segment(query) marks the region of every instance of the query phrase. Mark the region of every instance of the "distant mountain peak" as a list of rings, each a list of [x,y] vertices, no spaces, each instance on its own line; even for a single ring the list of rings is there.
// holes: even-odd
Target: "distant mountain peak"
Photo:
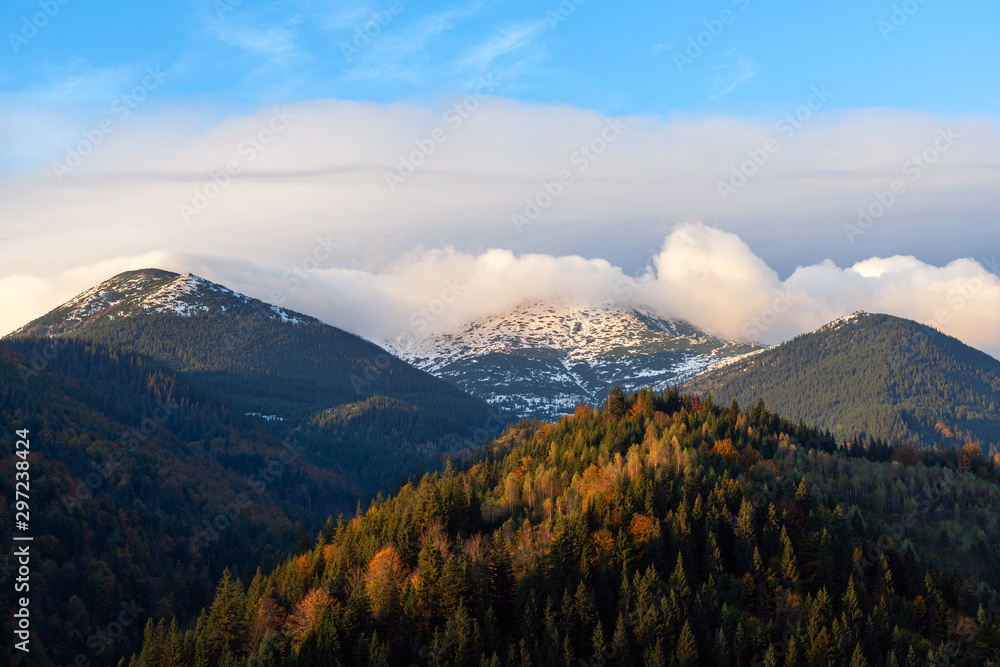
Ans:
[[[661,389],[684,381],[700,370],[730,356],[751,350],[751,346],[726,340],[681,320],[659,317],[642,308],[612,302],[583,304],[560,300],[526,302],[509,310],[456,325],[442,331],[417,331],[384,342],[390,350],[413,365],[449,381],[492,404],[520,416],[550,419],[571,411],[579,404],[600,402],[611,388],[618,385],[630,392],[646,385]]]
[[[768,408],[795,421],[803,420],[831,430],[838,438],[869,437],[912,442],[925,446],[960,446],[972,441],[986,448],[1000,444],[1000,361],[926,325],[893,315],[859,311],[763,351],[706,369],[685,386],[704,395],[710,392],[720,403],[735,399],[745,406],[763,398]]]
[[[398,355],[432,372],[440,365],[465,356],[507,352],[520,349],[545,349],[565,353],[567,362],[599,359],[617,350],[630,349],[637,350],[649,344],[650,331],[675,338],[687,338],[694,342],[727,343],[723,339],[701,330],[684,321],[659,317],[639,307],[631,307],[611,302],[584,304],[553,300],[549,301],[529,301],[500,313],[478,318],[439,332],[430,331],[386,341],[386,345]]]
[[[183,317],[191,317],[199,314],[262,317],[292,324],[319,322],[314,318],[272,305],[239,293],[189,272],[180,274],[153,268],[148,268],[121,273],[87,290],[40,318],[15,331],[12,335],[50,335],[70,333],[100,320],[148,314],[171,314]]]

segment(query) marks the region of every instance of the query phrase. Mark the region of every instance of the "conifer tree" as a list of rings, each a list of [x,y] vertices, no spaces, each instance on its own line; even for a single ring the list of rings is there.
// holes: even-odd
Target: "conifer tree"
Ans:
[[[850,667],[867,667],[868,663],[862,651],[860,643],[855,646],[850,662]]]
[[[662,645],[662,640],[657,639],[656,644],[646,650],[643,657],[643,663],[644,667],[667,667],[668,662],[663,652]]]
[[[676,654],[677,664],[681,667],[692,667],[698,663],[698,656],[697,647],[690,620],[686,620],[684,624],[678,639]]]
[[[216,589],[215,596],[209,611],[206,630],[210,639],[210,649],[214,655],[220,655],[224,647],[232,647],[240,645],[247,627],[246,616],[246,603],[244,591],[238,580],[233,580],[227,567]]]
[[[792,544],[785,527],[782,527],[781,538],[783,553],[780,565],[782,577],[788,586],[795,589],[799,581],[799,571],[797,561]]]
[[[683,601],[690,597],[691,591],[684,568],[682,556],[680,552],[678,552],[676,563],[670,579],[671,588]]]

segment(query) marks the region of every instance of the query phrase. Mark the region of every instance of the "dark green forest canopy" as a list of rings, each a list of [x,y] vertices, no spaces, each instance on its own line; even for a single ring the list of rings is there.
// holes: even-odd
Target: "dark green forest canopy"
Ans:
[[[391,396],[421,408],[445,415],[469,430],[481,426],[489,417],[489,406],[451,385],[411,366],[359,337],[315,321],[294,325],[263,316],[240,318],[208,314],[181,317],[166,313],[154,313],[136,317],[101,320],[72,334],[76,337],[136,351],[147,355],[188,376],[248,412],[279,416],[291,420],[303,420],[320,410],[379,395]]]
[[[771,409],[786,417],[829,429],[840,438],[871,437],[910,443],[918,447],[959,446],[973,442],[986,452],[1000,445],[1000,361],[927,326],[888,315],[866,314],[844,323],[832,325],[754,355],[731,365],[708,371],[694,378],[685,388],[705,395],[710,392],[720,401],[738,400],[741,404],[752,404],[762,397]]]
[[[607,665],[987,665],[1000,659],[999,530],[995,509],[1000,505],[1000,457],[987,458],[976,448],[928,450],[864,440],[838,445],[832,434],[780,419],[759,403],[746,410],[671,392],[613,396],[603,410],[585,408],[555,424],[526,421],[510,428],[463,468],[423,476],[349,520],[329,521],[313,546],[249,578],[226,573],[197,622],[184,626],[164,617],[147,623],[143,649],[129,665]]]

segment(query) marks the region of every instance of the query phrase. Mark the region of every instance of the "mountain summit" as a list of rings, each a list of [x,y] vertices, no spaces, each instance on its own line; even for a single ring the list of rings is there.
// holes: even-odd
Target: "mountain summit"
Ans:
[[[84,292],[40,318],[15,331],[13,335],[52,335],[72,333],[104,319],[112,320],[139,314],[167,313],[187,317],[197,314],[224,314],[239,316],[259,316],[294,324],[320,322],[314,318],[280,308],[249,297],[190,273],[179,274],[158,269],[141,269],[120,274]]]
[[[752,345],[731,342],[699,329],[681,320],[659,318],[641,309],[612,304],[578,305],[554,302],[528,303],[501,314],[479,319],[451,331],[427,334],[418,338],[400,338],[385,343],[389,349],[412,364],[453,383],[488,402],[523,417],[554,419],[585,403],[602,403],[609,389],[619,385],[628,393],[647,386],[659,390],[684,381],[715,362],[753,350]]]

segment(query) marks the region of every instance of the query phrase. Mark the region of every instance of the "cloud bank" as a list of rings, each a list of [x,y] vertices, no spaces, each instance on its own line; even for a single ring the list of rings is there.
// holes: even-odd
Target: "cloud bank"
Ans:
[[[28,312],[40,302],[60,303],[76,293],[79,285],[90,286],[122,270],[150,266],[197,273],[264,300],[316,316],[329,323],[377,341],[415,340],[432,331],[459,331],[469,321],[503,312],[526,302],[549,301],[580,305],[612,303],[644,309],[661,316],[680,318],[729,338],[776,344],[858,310],[887,313],[926,323],[1000,359],[1000,278],[974,259],[959,259],[939,268],[908,256],[874,257],[842,269],[829,260],[798,268],[784,281],[735,234],[692,222],[673,229],[647,269],[632,275],[603,259],[537,254],[517,255],[506,249],[490,249],[474,255],[450,248],[415,251],[379,271],[320,267],[325,254],[337,251],[326,239],[318,239],[312,252],[287,269],[265,269],[242,259],[160,252],[102,262],[45,279],[11,275],[0,280],[0,291],[13,312]],[[8,329],[24,322],[9,320],[3,323]]]
[[[0,330],[9,331],[121,270],[151,266],[198,273],[260,298],[275,301],[375,339],[419,329],[450,326],[531,300],[620,301],[685,319],[728,336],[777,342],[859,309],[897,314],[929,323],[995,355],[1000,352],[995,221],[1000,210],[1000,123],[989,117],[940,117],[878,109],[824,115],[820,93],[804,91],[802,106],[766,119],[676,116],[611,118],[579,108],[531,105],[491,96],[494,82],[485,79],[438,107],[319,100],[210,122],[189,109],[114,117],[113,132],[101,131],[101,118],[76,119],[77,133],[46,127],[47,118],[32,118],[32,136],[68,137],[59,144],[9,155],[17,174],[0,179]],[[13,136],[26,120],[15,111],[0,115],[0,136]]]

